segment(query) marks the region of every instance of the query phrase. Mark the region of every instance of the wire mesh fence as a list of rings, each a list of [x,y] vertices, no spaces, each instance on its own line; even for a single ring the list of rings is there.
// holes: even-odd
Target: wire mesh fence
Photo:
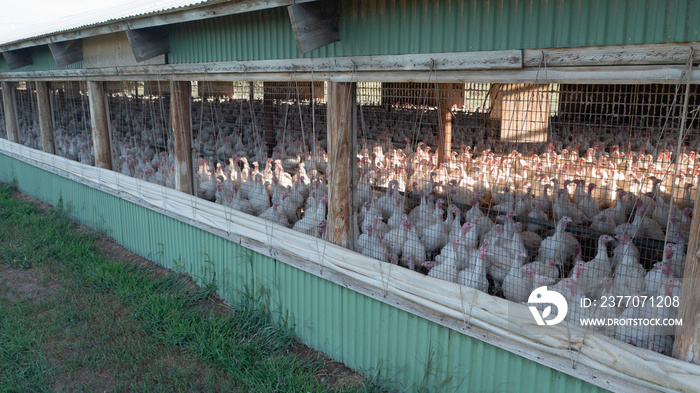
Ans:
[[[249,214],[253,214],[305,233],[318,235],[318,228],[325,219],[324,197],[327,193],[324,173],[327,167],[324,83],[292,82],[198,82],[195,100],[192,109],[194,144],[197,166],[196,178],[198,195]]]
[[[569,322],[579,325],[581,317],[675,316],[679,294],[700,166],[699,149],[698,85],[691,85],[686,101],[686,85],[623,85],[463,83],[372,83],[357,83],[356,197],[354,201],[356,251],[362,254],[519,303],[528,303],[533,290],[545,285],[567,299]],[[195,189],[197,196],[313,236],[325,238],[328,198],[327,88],[324,83],[292,81],[280,82],[192,82],[191,114]],[[114,171],[173,188],[174,154],[169,83],[147,81],[107,83]],[[51,85],[57,154],[94,165],[87,98],[83,84],[65,82]],[[673,341],[673,328],[603,326],[584,328],[669,355]],[[40,141],[31,89],[19,85],[16,95],[23,141]],[[635,298],[655,295],[671,297],[671,307],[629,307],[615,300],[612,307],[584,307],[585,299]]]
[[[41,136],[38,118],[36,91],[34,83],[28,82],[19,82],[15,87],[15,94],[17,118],[18,135],[19,141],[22,145],[35,149],[42,149]]]
[[[88,165],[94,165],[94,150],[90,119],[89,101],[87,94],[87,85],[83,82],[52,82],[50,92],[50,100],[53,108],[54,142],[55,150],[57,155]]]
[[[175,187],[172,174],[174,170],[174,150],[170,114],[170,83],[154,81],[123,82],[107,83],[106,90],[109,100],[109,111],[111,126],[112,168],[124,174],[171,188]]]
[[[625,317],[654,314],[665,317],[676,315],[677,307],[627,307],[583,307],[587,299],[623,297],[662,295],[678,299],[685,261],[685,250],[697,184],[698,121],[692,110],[697,107],[698,86],[691,86],[685,129],[681,129],[685,89],[683,85],[612,85],[393,83],[358,91],[360,126],[358,195],[362,198],[358,252],[517,302],[527,302],[534,288],[546,285],[569,301],[569,320],[577,324],[581,317]],[[591,329],[669,355],[673,341],[671,328],[626,327]]]

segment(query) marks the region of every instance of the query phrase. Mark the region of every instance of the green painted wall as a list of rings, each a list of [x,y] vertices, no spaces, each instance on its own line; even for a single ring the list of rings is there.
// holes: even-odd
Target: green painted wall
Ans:
[[[172,27],[170,63],[221,61],[235,61],[313,57],[430,53],[536,48],[590,46],[700,41],[700,0],[462,0],[343,0],[341,6],[340,41],[303,55],[299,55],[286,7],[179,24]]]
[[[372,375],[388,376],[408,391],[416,391],[422,386],[436,386],[447,379],[449,383],[441,392],[597,392],[602,390],[585,382],[370,298],[278,261],[245,249],[234,243],[153,211],[0,154],[0,180],[7,182],[17,178],[19,190],[55,206],[61,199],[64,207],[72,217],[113,237],[128,248],[165,266],[188,273],[200,282],[216,281],[222,297],[233,302],[241,290],[252,289],[265,292],[273,308],[286,311],[303,341],[356,369]]]

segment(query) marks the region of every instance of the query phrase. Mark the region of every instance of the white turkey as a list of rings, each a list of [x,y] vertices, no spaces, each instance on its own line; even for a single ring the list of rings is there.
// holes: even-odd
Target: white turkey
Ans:
[[[483,292],[488,292],[488,280],[486,276],[486,270],[488,262],[486,258],[488,254],[488,243],[483,243],[476,257],[472,261],[469,267],[463,270],[459,271],[457,281],[459,284],[471,287]]]

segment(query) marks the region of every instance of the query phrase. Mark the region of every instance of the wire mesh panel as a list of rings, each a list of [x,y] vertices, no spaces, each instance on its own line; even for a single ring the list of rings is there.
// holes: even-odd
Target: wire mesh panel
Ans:
[[[17,122],[19,143],[31,148],[38,149],[42,149],[41,138],[41,134],[38,117],[38,113],[36,92],[34,84],[30,82],[20,82],[16,85],[15,94],[17,114]]]
[[[698,142],[698,85],[691,86],[688,102],[684,102],[685,85],[595,85],[421,83],[358,84],[359,121],[357,194],[360,201],[358,252],[523,304],[537,287],[546,286],[564,296],[569,304],[568,320],[577,325],[582,317],[633,318],[653,316],[672,318],[676,315],[690,222],[700,168],[697,158]],[[584,328],[670,355],[675,327],[605,326]],[[667,296],[675,307],[641,306],[638,299],[655,295]],[[634,308],[611,299],[633,299]]]
[[[83,82],[51,82],[50,100],[52,108],[54,127],[54,138],[55,150],[57,155],[89,165],[94,165],[94,151],[91,130],[89,102],[87,94],[87,85]]]
[[[198,196],[312,235],[321,236],[325,221],[326,186],[325,171],[327,167],[324,83],[292,82],[197,82],[196,97],[192,109],[194,144],[197,168],[196,179]]]
[[[110,111],[112,159],[114,170],[130,176],[168,187],[174,189],[174,180],[172,176],[174,169],[174,151],[170,113],[170,86],[168,82],[155,81],[137,82],[123,82],[106,83]]]

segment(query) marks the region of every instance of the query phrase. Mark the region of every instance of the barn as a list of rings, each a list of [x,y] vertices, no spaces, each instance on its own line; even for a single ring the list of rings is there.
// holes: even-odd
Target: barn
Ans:
[[[0,44],[1,117],[0,122],[0,179],[49,204],[63,204],[72,217],[111,236],[136,253],[218,287],[222,297],[231,301],[250,290],[286,315],[303,342],[368,375],[382,374],[410,392],[430,387],[443,391],[696,391],[700,375],[700,286],[696,286],[699,218],[693,213],[700,170],[700,4],[694,1],[366,0],[206,0],[77,23],[69,28]]]

